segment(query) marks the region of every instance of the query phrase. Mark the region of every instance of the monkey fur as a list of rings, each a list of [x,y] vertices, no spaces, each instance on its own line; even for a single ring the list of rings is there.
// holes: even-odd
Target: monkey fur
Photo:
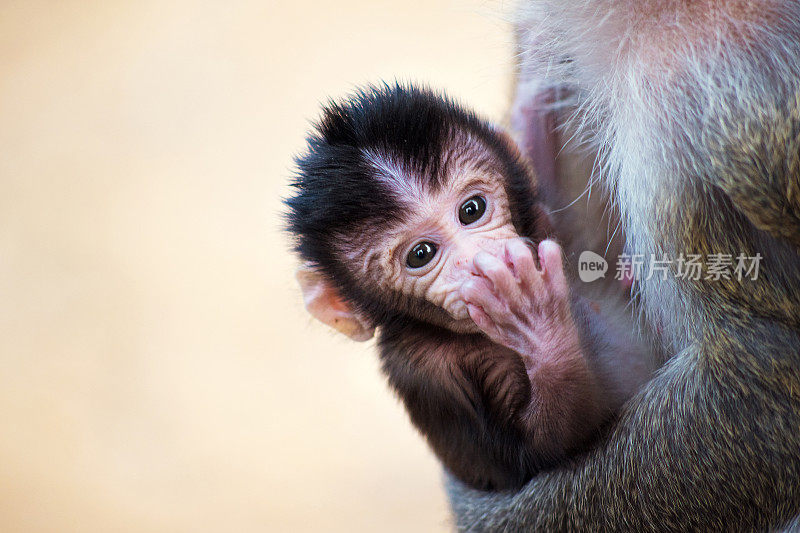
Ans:
[[[695,253],[763,255],[759,278],[719,280],[652,277],[636,283],[645,317],[669,358],[653,379],[625,405],[613,428],[591,451],[536,476],[519,492],[488,494],[471,490],[453,479],[448,489],[458,529],[471,531],[772,531],[799,526],[800,506],[800,182],[800,2],[728,1],[582,0],[575,2],[528,0],[520,4],[519,25],[518,110],[554,88],[572,97],[555,107],[574,109],[575,122],[600,154],[602,181],[620,215],[630,252],[659,257]]]
[[[443,96],[412,86],[367,88],[351,99],[327,106],[307,153],[299,157],[295,196],[288,199],[288,229],[296,240],[296,251],[308,265],[299,273],[311,314],[361,341],[379,328],[379,355],[390,384],[402,399],[413,423],[427,439],[447,470],[472,487],[485,490],[516,489],[542,469],[551,467],[570,454],[578,452],[599,433],[607,421],[650,374],[646,349],[612,305],[590,304],[577,290],[569,289],[561,271],[561,248],[545,238],[553,232],[542,204],[536,200],[535,181],[510,138]],[[435,218],[448,218],[450,189],[485,187],[485,219],[468,230],[488,236],[463,258],[443,248],[430,277],[415,277],[398,268],[396,259],[385,259],[397,247],[389,237],[412,225],[416,211],[430,210]],[[523,286],[528,278],[533,306],[522,307],[522,332],[533,332],[534,344],[524,341],[507,319],[505,307],[515,308],[512,299],[480,299],[482,294],[499,291],[505,277],[491,271],[502,268],[496,257],[503,257],[503,242],[516,239],[505,247],[505,259]],[[534,264],[534,255],[518,239],[529,238],[538,248],[542,277]],[[501,322],[490,322],[492,301]],[[453,237],[465,248],[472,237]],[[475,274],[456,266],[474,263]],[[482,178],[466,187],[471,174]]]

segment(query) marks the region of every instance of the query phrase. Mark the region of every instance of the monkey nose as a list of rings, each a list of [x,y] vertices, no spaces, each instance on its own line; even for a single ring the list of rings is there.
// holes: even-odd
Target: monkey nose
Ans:
[[[459,248],[454,262],[454,266],[458,271],[471,270],[475,256],[482,252],[490,253],[494,256],[497,252],[497,244],[493,241],[477,241],[464,243]]]
[[[455,259],[455,266],[458,268],[464,268],[470,265],[472,258],[466,255],[461,255]]]
[[[467,269],[471,268],[474,257],[480,252],[484,250],[484,246],[482,246],[478,243],[463,243],[458,249],[454,265],[459,269]]]

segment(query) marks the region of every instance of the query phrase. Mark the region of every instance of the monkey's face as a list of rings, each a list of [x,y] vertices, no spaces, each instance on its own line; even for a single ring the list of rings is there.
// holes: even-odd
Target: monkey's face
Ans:
[[[324,318],[336,325],[346,318],[359,317],[350,324],[378,326],[395,317],[409,317],[460,332],[477,331],[460,296],[461,285],[472,276],[473,257],[480,251],[498,254],[507,240],[521,235],[539,241],[546,236],[543,212],[536,200],[533,180],[513,141],[504,133],[448,100],[428,91],[401,87],[367,90],[342,103],[328,107],[316,133],[309,137],[309,152],[298,159],[297,195],[289,200],[289,229],[297,238],[296,249],[320,282],[308,282],[310,298],[318,293],[330,296],[321,305],[333,311]]]
[[[351,265],[357,265],[356,277],[376,285],[375,290],[404,295],[416,300],[423,300],[444,311],[437,317],[423,317],[458,332],[478,332],[477,328],[469,317],[465,303],[460,296],[460,286],[474,274],[473,258],[480,250],[498,255],[503,250],[505,241],[519,236],[513,224],[504,179],[497,169],[460,167],[435,190],[424,186],[425,180],[387,180],[387,185],[396,189],[396,197],[400,199],[403,217],[377,239],[371,233],[369,244],[364,237],[353,239],[346,253]]]

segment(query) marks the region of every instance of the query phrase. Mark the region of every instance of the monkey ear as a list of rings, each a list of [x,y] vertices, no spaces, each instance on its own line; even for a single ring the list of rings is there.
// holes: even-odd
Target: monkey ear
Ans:
[[[303,265],[296,271],[296,278],[300,285],[303,295],[305,306],[309,313],[317,319],[354,340],[362,342],[373,338],[375,327],[356,312],[352,308],[342,297],[323,274],[309,265]]]

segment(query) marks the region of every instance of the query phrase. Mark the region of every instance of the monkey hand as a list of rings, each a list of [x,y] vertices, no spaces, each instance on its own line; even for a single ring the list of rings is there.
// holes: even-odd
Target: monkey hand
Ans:
[[[562,359],[565,353],[579,354],[579,337],[570,308],[570,290],[564,274],[561,247],[552,240],[543,240],[538,247],[538,255],[541,268],[536,267],[532,252],[522,239],[513,239],[506,244],[502,258],[480,251],[473,259],[473,276],[461,286],[462,297],[466,303],[469,315],[475,323],[492,341],[515,351],[523,358],[527,367],[546,358]]]

